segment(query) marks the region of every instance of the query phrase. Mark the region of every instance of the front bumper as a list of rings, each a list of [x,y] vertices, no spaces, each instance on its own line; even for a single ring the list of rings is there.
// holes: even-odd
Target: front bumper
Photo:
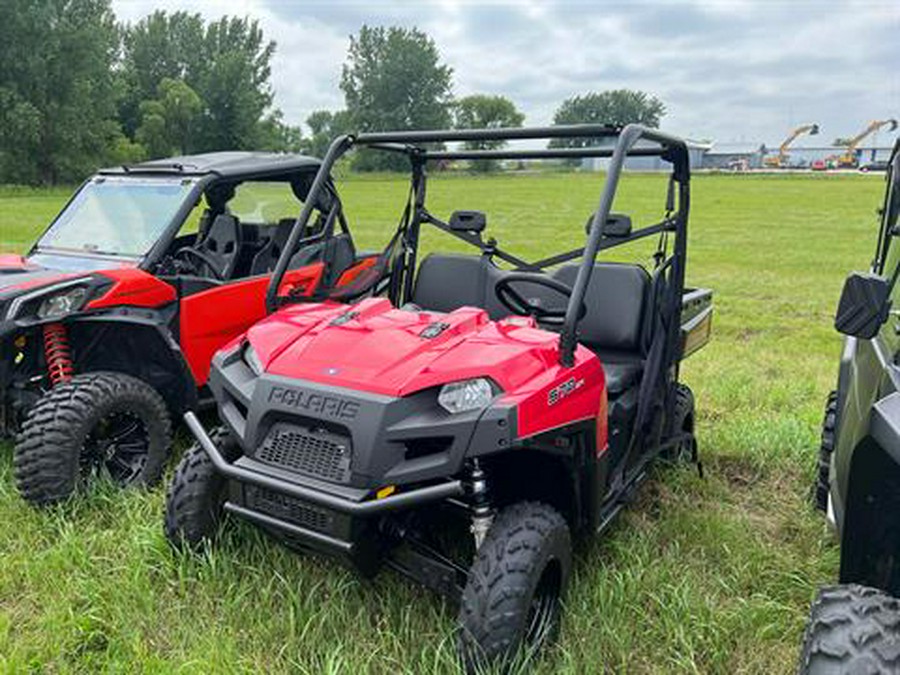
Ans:
[[[310,480],[304,484],[302,476],[294,475],[288,480],[242,466],[242,462],[249,464],[244,458],[230,464],[219,451],[193,412],[187,412],[184,417],[185,422],[192,434],[210,458],[218,471],[231,480],[278,492],[314,505],[355,516],[367,517],[421,505],[463,494],[463,483],[458,480],[422,487],[379,499],[364,499],[370,493],[366,490],[342,490],[340,494],[322,491],[319,481]]]
[[[460,473],[467,457],[508,450],[515,443],[516,408],[500,405],[451,415],[437,404],[438,388],[422,390],[401,398],[268,374],[255,375],[236,351],[215,356],[209,382],[218,404],[219,416],[243,451],[245,459],[284,472],[290,481],[312,478],[329,486],[375,490],[389,486],[408,487],[443,481]]]
[[[381,540],[376,530],[378,517],[435,503],[449,498],[462,496],[466,490],[461,480],[451,480],[409,489],[379,499],[370,490],[330,484],[323,481],[279,469],[245,456],[230,463],[221,453],[194,413],[189,412],[184,415],[185,424],[221,474],[229,480],[228,498],[224,506],[225,510],[283,536],[296,545],[345,559],[364,574],[375,573],[383,553]]]

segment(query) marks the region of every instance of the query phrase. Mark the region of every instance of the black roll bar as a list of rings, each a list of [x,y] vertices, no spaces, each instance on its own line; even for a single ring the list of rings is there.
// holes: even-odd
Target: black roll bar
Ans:
[[[272,313],[277,307],[278,290],[301,235],[305,230],[313,210],[319,202],[319,194],[331,181],[330,173],[332,167],[338,158],[352,146],[352,137],[345,135],[338,137],[332,142],[308,192],[307,198],[283,248],[272,275],[267,289],[266,300],[267,312]]]
[[[480,159],[551,159],[611,157],[598,208],[595,212],[560,334],[560,363],[569,368],[574,362],[579,314],[598,252],[604,248],[603,231],[610,214],[625,160],[629,156],[657,156],[672,164],[672,177],[680,186],[678,212],[653,229],[665,228],[676,231],[675,261],[672,271],[677,288],[684,285],[684,240],[689,196],[689,157],[686,143],[680,138],[637,124],[632,124],[620,129],[603,125],[582,125],[517,128],[384,132],[339,136],[331,144],[310,189],[306,202],[285,245],[269,283],[266,299],[267,310],[271,312],[277,307],[279,287],[301,233],[305,230],[320,191],[330,184],[330,173],[336,161],[355,146],[409,155],[413,167],[429,160]],[[448,142],[462,142],[565,139],[563,138],[615,139],[615,147],[595,146],[572,148],[465,150],[428,149],[420,144],[442,145]],[[642,140],[654,145],[635,147]],[[635,235],[645,236],[649,229]],[[434,223],[433,217],[424,219]]]
[[[886,180],[889,186],[885,191],[884,199],[881,211],[882,220],[880,224],[875,259],[873,263],[873,269],[880,274],[884,273],[884,268],[893,233],[888,231],[888,227],[900,200],[897,195],[900,190],[900,139],[897,139],[892,149],[886,173]]]
[[[611,158],[598,209],[595,212],[587,242],[569,302],[560,336],[560,363],[568,368],[574,364],[574,353],[577,342],[576,326],[580,309],[588,286],[596,257],[600,247],[604,228],[610,214],[625,160],[636,143],[642,138],[656,142],[665,150],[661,155],[672,162],[676,181],[686,179],[686,173],[689,169],[689,159],[686,145],[683,140],[637,124],[627,125],[622,131]],[[682,212],[685,204],[680,204]]]

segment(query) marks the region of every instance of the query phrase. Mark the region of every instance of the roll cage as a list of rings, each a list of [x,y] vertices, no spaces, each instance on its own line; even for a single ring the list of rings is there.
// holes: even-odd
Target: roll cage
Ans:
[[[135,257],[138,268],[152,273],[169,252],[182,227],[203,197],[205,191],[216,183],[238,184],[256,181],[288,182],[302,176],[317,172],[320,165],[317,159],[300,155],[254,155],[250,153],[233,153],[234,159],[216,164],[209,159],[215,157],[216,153],[203,156],[190,156],[151,161],[133,165],[102,169],[82,183],[32,246],[27,256],[38,252],[37,244],[69,207],[88,182],[109,177],[128,178],[167,178],[186,181],[192,184],[180,205],[161,232],[157,240],[145,254]],[[322,188],[314,195],[308,192],[305,202],[310,201],[310,214],[318,208],[325,213],[331,210],[336,192],[331,176],[325,175]],[[307,238],[303,242],[316,243],[326,238],[322,230]],[[348,231],[347,223],[341,215],[339,222],[344,232]],[[84,257],[104,257],[85,252],[78,255]],[[196,163],[205,158],[207,163]]]
[[[674,365],[679,355],[679,324],[685,273],[690,170],[687,144],[680,138],[633,123],[620,129],[601,125],[552,126],[548,127],[366,133],[338,136],[331,144],[310,189],[309,196],[288,239],[285,252],[300,246],[319,193],[330,188],[330,172],[337,160],[356,147],[407,155],[412,173],[409,197],[396,232],[382,254],[380,269],[352,291],[358,296],[374,290],[384,290],[383,280],[395,305],[409,300],[412,293],[420,228],[423,223],[430,224],[513,266],[513,271],[536,272],[578,258],[582,260],[568,301],[559,339],[561,365],[572,366],[582,305],[598,252],[655,235],[660,238],[656,276],[666,280],[657,298],[660,320],[665,330],[653,331],[664,338],[654,342],[649,358],[664,366]],[[584,246],[529,263],[499,248],[493,240],[484,241],[479,233],[458,230],[429,212],[426,206],[426,165],[429,160],[498,160],[577,159],[585,158],[610,158],[597,209],[593,215]],[[627,157],[658,157],[672,166],[663,220],[621,236],[611,237],[604,234]],[[444,148],[445,143],[569,139],[573,138],[610,139],[614,145],[568,148],[468,150]],[[266,306],[270,313],[287,300],[278,294],[290,257],[283,254],[277,263],[267,291]],[[333,289],[321,288],[314,295],[294,301],[314,301],[332,297]],[[332,211],[341,214],[340,198],[335,196]],[[666,251],[669,233],[674,239],[671,255]]]
[[[894,238],[900,237],[900,182],[900,139],[894,145],[889,161],[885,179],[888,184],[881,210],[882,220],[877,243],[875,259],[873,263],[873,269],[876,273],[892,275],[891,279],[892,285],[897,283],[897,277],[900,273],[900,267],[896,270],[884,270],[893,237]]]

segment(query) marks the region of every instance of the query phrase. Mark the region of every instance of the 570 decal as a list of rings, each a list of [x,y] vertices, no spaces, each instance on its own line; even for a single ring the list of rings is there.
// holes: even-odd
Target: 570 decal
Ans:
[[[564,398],[570,395],[579,389],[584,385],[584,378],[577,380],[573,377],[554,388],[548,392],[548,405],[554,405]]]

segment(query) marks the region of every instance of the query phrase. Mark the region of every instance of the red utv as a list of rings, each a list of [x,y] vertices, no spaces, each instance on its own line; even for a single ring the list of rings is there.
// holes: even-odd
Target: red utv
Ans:
[[[689,201],[689,160],[684,141],[648,128],[583,127],[363,134],[336,139],[310,192],[316,195],[335,160],[353,147],[407,155],[412,169],[410,198],[399,226],[370,278],[370,296],[350,306],[277,297],[286,258],[281,259],[269,287],[270,315],[215,356],[210,380],[224,427],[209,434],[190,411],[184,418],[198,442],[182,459],[168,492],[165,524],[173,546],[196,546],[214,535],[225,513],[253,522],[295,546],[338,557],[368,575],[387,565],[459,602],[459,645],[467,669],[509,660],[523,647],[534,650],[554,638],[560,624],[561,602],[572,568],[572,536],[601,533],[644,479],[656,457],[696,459],[693,394],[678,381],[680,360],[704,345],[711,334],[711,291],[684,289]],[[477,211],[457,211],[445,222],[426,207],[426,163],[430,161],[612,157],[598,210],[589,217],[585,247],[528,262],[483,237],[487,217]],[[610,213],[620,176],[630,154],[672,167],[660,222],[634,229],[628,215]],[[597,147],[537,150],[434,150],[438,143],[574,138],[601,139]],[[646,238],[658,241],[654,268],[597,261],[598,252]],[[473,255],[431,253],[419,260],[420,231],[434,226],[476,248]]]
[[[320,167],[320,160],[298,155],[233,152],[174,158],[102,171],[83,184],[25,257],[0,256],[0,432],[6,435],[19,431],[14,457],[15,477],[23,498],[37,505],[66,499],[75,487],[100,471],[122,485],[151,483],[160,477],[171,441],[171,420],[211,398],[206,385],[212,353],[266,315],[265,296],[276,261],[286,259],[278,287],[294,295],[310,291],[318,282],[341,285],[343,273],[357,262],[350,233],[335,207],[334,190],[329,180],[312,199],[309,217],[292,249],[286,245],[301,206]]]

